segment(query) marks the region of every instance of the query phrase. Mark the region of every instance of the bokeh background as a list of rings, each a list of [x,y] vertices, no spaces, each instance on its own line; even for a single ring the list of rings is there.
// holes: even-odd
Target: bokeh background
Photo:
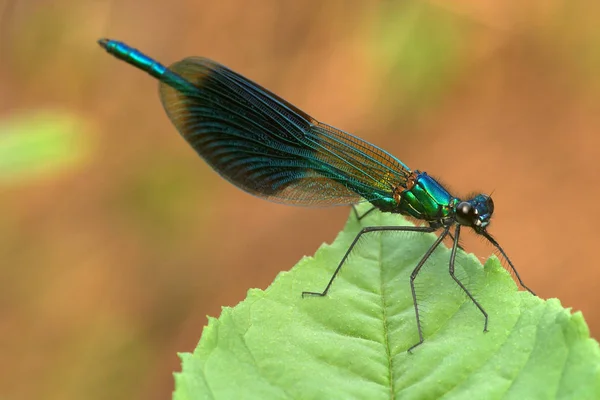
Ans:
[[[325,122],[354,133],[390,151],[411,166],[439,177],[458,195],[474,191],[493,192],[497,210],[491,230],[514,261],[526,282],[543,298],[558,297],[564,305],[583,312],[594,337],[600,333],[597,251],[599,243],[600,103],[600,3],[580,0],[508,1],[279,1],[150,1],[20,0],[0,3],[0,373],[1,399],[169,399],[173,386],[172,372],[181,369],[176,353],[194,350],[208,315],[219,316],[221,306],[232,306],[244,298],[248,288],[268,286],[279,271],[291,268],[303,255],[312,255],[322,242],[331,242],[349,214],[349,208],[305,209],[269,203],[241,192],[214,173],[181,139],[162,110],[155,80],[106,54],[95,43],[100,36],[124,40],[166,64],[194,54],[210,57],[255,80]],[[471,234],[463,244],[484,259],[493,249]]]

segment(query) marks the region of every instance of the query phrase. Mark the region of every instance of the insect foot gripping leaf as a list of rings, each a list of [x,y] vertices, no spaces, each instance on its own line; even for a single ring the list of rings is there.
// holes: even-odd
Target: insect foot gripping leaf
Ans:
[[[589,338],[589,331],[580,313],[571,314],[555,299],[544,301],[526,292],[518,292],[514,282],[495,257],[482,266],[474,256],[461,253],[457,263],[462,268],[461,275],[489,315],[489,332],[483,334],[483,316],[462,293],[448,274],[448,249],[442,247],[433,254],[419,285],[418,299],[423,301],[424,343],[411,354],[405,351],[418,340],[408,278],[419,258],[435,239],[433,234],[381,234],[365,235],[325,297],[302,298],[301,293],[308,290],[322,290],[357,232],[364,226],[409,224],[397,216],[373,212],[359,222],[352,213],[345,228],[331,245],[323,245],[313,257],[303,258],[290,272],[282,272],[266,290],[250,289],[246,299],[233,308],[225,308],[218,319],[210,318],[195,352],[181,354],[182,371],[175,374],[176,386],[173,399],[434,399],[442,397],[456,399],[600,399],[600,353],[597,342]]]

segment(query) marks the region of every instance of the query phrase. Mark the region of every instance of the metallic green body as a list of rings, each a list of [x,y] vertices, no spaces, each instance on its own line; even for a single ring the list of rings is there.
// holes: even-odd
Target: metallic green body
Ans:
[[[456,200],[434,179],[423,172],[415,171],[416,177],[414,184],[410,189],[404,190],[401,194],[401,199],[396,212],[422,220],[429,221],[437,221],[442,220],[450,216],[453,211],[452,205]]]

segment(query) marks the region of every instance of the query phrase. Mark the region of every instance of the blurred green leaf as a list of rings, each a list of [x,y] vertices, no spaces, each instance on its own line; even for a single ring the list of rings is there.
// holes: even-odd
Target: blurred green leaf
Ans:
[[[0,184],[41,178],[55,175],[68,168],[75,168],[88,159],[90,152],[90,141],[89,128],[83,120],[66,112],[38,111],[11,117],[0,121]]]
[[[462,293],[448,274],[449,249],[443,247],[434,252],[425,269],[429,273],[418,276],[420,303],[424,325],[425,343],[409,354],[406,350],[418,341],[414,312],[409,286],[409,276],[416,263],[435,239],[434,234],[373,234],[365,236],[334,283],[327,297],[301,298],[302,291],[321,291],[350,243],[362,226],[407,224],[397,215],[373,213],[359,223],[352,216],[333,244],[322,246],[313,258],[305,258],[289,272],[282,272],[265,291],[252,289],[245,300],[233,308],[224,308],[219,319],[210,318],[194,354],[182,354],[182,373],[175,373],[176,385],[174,399],[433,399],[442,397],[456,399],[600,399],[600,355],[598,343],[589,338],[589,331],[580,313],[573,314],[561,307],[557,299],[545,301],[526,292],[519,292],[510,276],[494,256],[482,267],[475,256],[462,253],[457,267],[461,276],[490,315],[489,333],[483,334],[483,316]]]
[[[131,167],[132,174],[118,182],[119,186],[112,204],[123,220],[130,221],[139,229],[138,234],[153,242],[146,243],[155,249],[181,244],[182,238],[189,236],[189,223],[202,223],[214,211],[211,196],[206,196],[206,191],[212,187],[211,182],[218,178],[210,176],[209,171],[196,168],[181,160],[165,154],[156,153],[149,159],[137,160],[136,165]],[[199,162],[194,157],[191,162]]]
[[[464,40],[459,19],[448,10],[437,5],[419,1],[410,0],[401,2],[384,2],[380,4],[378,16],[374,23],[373,43],[371,47],[374,51],[374,57],[382,66],[391,66],[391,70],[386,74],[384,90],[396,99],[404,97],[405,104],[398,105],[396,100],[392,112],[396,114],[398,109],[407,109],[407,114],[411,114],[413,109],[423,107],[435,102],[454,77],[461,59],[460,44]]]

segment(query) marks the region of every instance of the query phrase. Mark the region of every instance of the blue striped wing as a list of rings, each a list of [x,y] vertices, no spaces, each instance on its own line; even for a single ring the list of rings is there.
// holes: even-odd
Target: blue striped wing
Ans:
[[[403,163],[388,153],[361,139],[318,121],[281,98],[224,66],[205,58],[191,57],[171,65],[161,80],[160,88],[161,100],[171,120],[188,143],[223,177],[247,192],[272,201],[300,205],[341,205],[357,203],[361,197],[369,201],[391,198],[394,187],[405,187],[410,171]],[[181,82],[181,78],[191,84],[173,85],[174,80]]]

